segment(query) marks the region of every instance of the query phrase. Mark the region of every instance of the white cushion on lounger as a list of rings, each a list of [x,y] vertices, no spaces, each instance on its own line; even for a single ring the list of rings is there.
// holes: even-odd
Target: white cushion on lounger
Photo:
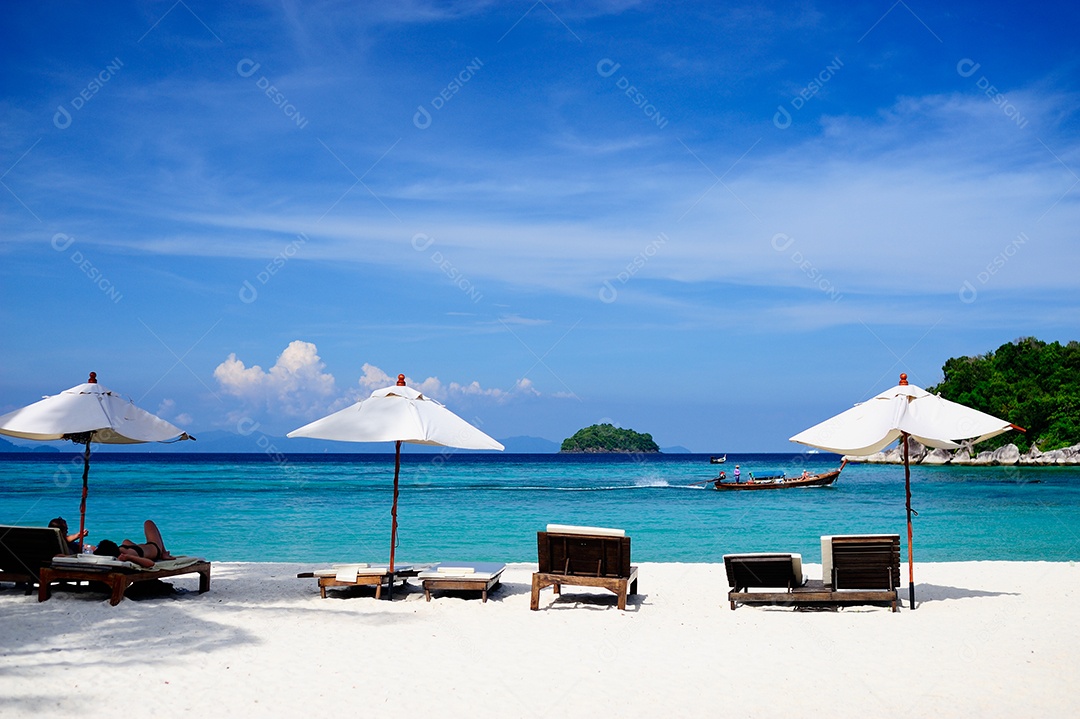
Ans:
[[[355,564],[336,564],[330,569],[315,570],[312,574],[316,577],[332,577],[342,582],[355,582],[358,576],[382,575],[388,573],[388,565],[371,565],[363,563]],[[395,572],[411,571],[411,565],[395,565]]]
[[[110,568],[142,569],[139,565],[132,562],[119,560],[114,557],[89,554],[77,554],[52,558],[53,566],[68,568],[78,568],[91,569],[100,568],[105,569]]]
[[[455,563],[438,564],[418,573],[417,578],[422,579],[448,580],[455,579],[472,579],[483,581],[493,579],[502,573],[507,565],[501,563],[483,562],[468,563],[454,562]]]
[[[820,540],[821,544],[822,570],[822,578],[824,586],[832,586],[832,540],[834,535],[823,535]]]
[[[625,536],[625,530],[619,529],[595,527],[554,524],[548,524],[546,532],[550,533],[561,534],[590,535],[620,537]]]

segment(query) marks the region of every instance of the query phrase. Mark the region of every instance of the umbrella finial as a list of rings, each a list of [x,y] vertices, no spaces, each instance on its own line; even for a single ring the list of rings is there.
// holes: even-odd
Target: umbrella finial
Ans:
[[[405,374],[399,374],[397,380],[397,386],[406,386],[405,378]]]
[[[97,377],[96,372],[90,372],[89,374],[88,383],[97,383]]]
[[[902,386],[907,386],[908,384],[907,374],[905,373],[901,373],[900,376],[899,385]]]

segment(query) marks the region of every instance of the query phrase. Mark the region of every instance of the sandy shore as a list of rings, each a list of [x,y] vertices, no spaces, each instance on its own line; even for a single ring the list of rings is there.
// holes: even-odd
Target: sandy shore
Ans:
[[[817,712],[833,717],[1080,717],[1080,623],[1076,616],[1080,568],[1072,563],[971,562],[916,565],[919,608],[895,614],[875,606],[819,613],[750,607],[729,611],[722,564],[642,564],[639,595],[623,613],[614,608],[614,595],[569,586],[559,602],[546,590],[538,613],[528,610],[531,565],[510,565],[503,586],[487,601],[443,595],[427,603],[416,585],[390,603],[362,592],[320,600],[314,580],[294,578],[314,565],[215,563],[210,593],[198,596],[195,576],[174,578],[179,594],[109,606],[100,594],[58,592],[45,604],[0,584],[0,715],[74,718],[189,715],[292,716],[389,710],[438,716],[696,716],[783,717]],[[807,565],[809,576],[820,576],[820,567]]]

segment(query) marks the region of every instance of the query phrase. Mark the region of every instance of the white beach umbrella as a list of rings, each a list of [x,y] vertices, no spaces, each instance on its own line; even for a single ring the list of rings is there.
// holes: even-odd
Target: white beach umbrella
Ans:
[[[85,445],[82,496],[80,506],[80,537],[85,527],[85,509],[88,487],[90,443],[111,444],[129,444],[151,442],[170,442],[194,438],[168,422],[137,407],[128,399],[123,398],[97,382],[96,373],[91,372],[87,383],[81,384],[0,417],[0,434],[31,440],[66,440]]]
[[[440,403],[407,386],[404,375],[399,374],[397,385],[373,391],[369,398],[288,433],[288,437],[302,437],[357,442],[395,442],[395,467],[392,510],[392,526],[389,571],[394,571],[401,442],[468,449],[504,450],[504,446],[450,411]]]
[[[924,445],[935,448],[956,449],[964,442],[974,444],[1014,429],[1022,429],[1004,420],[940,397],[908,383],[906,374],[901,373],[898,385],[792,437],[790,441],[845,455],[865,456],[877,453],[896,440],[902,440],[905,473],[909,576],[909,605],[915,608],[912,543],[912,518],[909,459],[907,438],[912,437]]]

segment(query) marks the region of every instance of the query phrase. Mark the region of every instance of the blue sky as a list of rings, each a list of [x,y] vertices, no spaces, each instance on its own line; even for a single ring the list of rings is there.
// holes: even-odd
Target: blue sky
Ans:
[[[910,376],[917,385],[935,384],[948,357],[983,353],[1024,335],[1059,341],[1079,339],[1080,136],[1076,5],[895,2],[716,5],[617,2],[395,3],[215,3],[187,0],[103,6],[96,3],[8,3],[3,7],[0,96],[0,335],[0,413],[84,381],[92,369],[106,385],[190,431],[235,430],[244,417],[279,435],[369,393],[397,372],[497,438],[528,435],[559,441],[583,426],[606,420],[697,451],[799,451],[787,437]]]

